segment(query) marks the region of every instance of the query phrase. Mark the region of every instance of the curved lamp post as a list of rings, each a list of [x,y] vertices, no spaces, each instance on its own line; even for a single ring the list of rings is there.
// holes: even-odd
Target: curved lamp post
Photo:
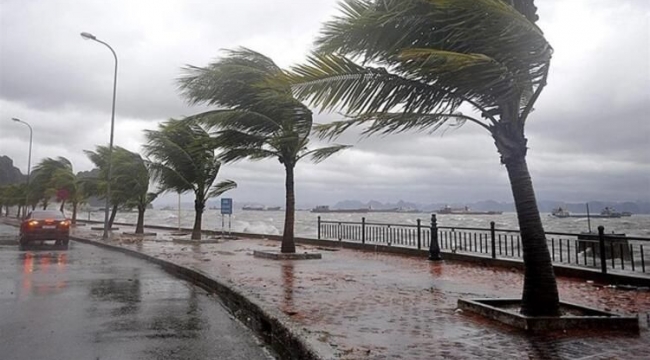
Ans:
[[[29,199],[29,188],[31,168],[31,159],[33,134],[33,130],[29,123],[26,122],[17,118],[12,118],[13,121],[24,124],[25,125],[29,128],[30,133],[29,150],[28,157],[27,180],[26,196],[25,203],[24,214],[22,215],[26,216],[27,214],[27,210]]]
[[[111,125],[109,146],[108,159],[108,169],[107,186],[105,208],[104,229],[102,239],[108,239],[109,228],[108,225],[111,190],[112,166],[112,158],[114,134],[114,124],[115,110],[116,90],[117,78],[118,60],[115,52],[110,45],[98,39],[93,35],[87,32],[83,32],[80,34],[84,40],[92,40],[107,46],[113,55],[115,60],[115,64],[113,88],[112,110],[111,119]]]

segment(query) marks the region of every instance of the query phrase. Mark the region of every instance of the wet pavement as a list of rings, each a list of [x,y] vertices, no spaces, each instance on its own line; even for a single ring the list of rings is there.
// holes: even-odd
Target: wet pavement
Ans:
[[[251,331],[231,316],[218,299],[195,286],[169,275],[156,265],[123,254],[72,241],[69,250],[57,250],[47,246],[19,252],[17,245],[0,245],[0,358],[4,360],[45,359],[51,360],[64,359],[120,360],[137,359],[269,359],[273,358]]]
[[[421,258],[341,249],[327,249],[298,245],[298,251],[320,251],[323,256],[323,260],[273,260],[253,258],[253,250],[279,248],[279,242],[253,239],[219,240],[215,243],[192,244],[173,242],[168,232],[156,229],[158,236],[139,239],[125,235],[116,235],[110,243],[129,248],[203,272],[240,292],[288,325],[327,359],[431,359],[438,358],[461,359],[646,359],[650,358],[650,336],[647,319],[650,314],[650,291],[627,291],[567,278],[557,278],[562,300],[629,315],[640,315],[641,333],[638,337],[625,334],[604,334],[591,331],[576,331],[535,336],[464,313],[456,309],[457,298],[494,297],[520,297],[523,277],[519,271],[457,262],[430,263]],[[98,240],[101,233],[78,227],[76,235]]]

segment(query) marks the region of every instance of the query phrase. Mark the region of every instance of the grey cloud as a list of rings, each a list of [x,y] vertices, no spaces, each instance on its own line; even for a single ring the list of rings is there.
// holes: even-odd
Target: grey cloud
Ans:
[[[322,22],[337,13],[336,0],[282,1],[88,1],[2,0],[0,27],[0,154],[9,155],[24,172],[26,168],[28,129],[8,119],[19,116],[35,127],[34,163],[45,156],[67,156],[79,171],[92,167],[81,150],[108,143],[113,64],[110,52],[99,44],[81,40],[79,31],[90,31],[116,48],[120,61],[116,118],[116,144],[137,151],[144,139],[142,129],[154,129],[164,119],[197,113],[205,108],[187,106],[176,91],[175,81],[185,63],[202,66],[220,55],[219,49],[245,45],[268,55],[284,67],[303,61]],[[575,201],[599,199],[630,200],[650,198],[650,124],[647,120],[650,109],[649,41],[647,27],[650,3],[642,0],[543,1],[539,4],[540,24],[555,49],[549,83],[528,123],[529,151],[528,162],[539,197]],[[299,203],[331,203],[343,198],[419,201],[470,201],[487,198],[506,201],[512,199],[506,173],[488,133],[468,123],[461,128],[441,134],[414,133],[359,139],[360,129],[355,129],[335,141],[355,147],[314,166],[308,160],[298,164],[296,189]],[[220,175],[239,182],[240,186],[232,195],[247,201],[284,204],[284,172],[277,160],[225,164]],[[327,122],[340,118],[338,114],[317,114],[316,122]],[[314,147],[328,142],[315,140]]]

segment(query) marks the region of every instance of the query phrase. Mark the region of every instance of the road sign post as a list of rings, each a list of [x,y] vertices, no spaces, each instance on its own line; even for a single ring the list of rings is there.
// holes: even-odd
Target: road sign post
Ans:
[[[222,228],[222,232],[221,234],[222,238],[225,231],[224,226],[225,228],[224,219],[224,215],[228,215],[229,221],[229,237],[231,233],[231,218],[233,207],[233,202],[232,198],[221,198],[221,206]]]

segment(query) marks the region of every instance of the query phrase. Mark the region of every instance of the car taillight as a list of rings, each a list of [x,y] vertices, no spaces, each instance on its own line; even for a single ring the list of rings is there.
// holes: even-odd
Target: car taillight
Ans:
[[[28,226],[33,227],[38,225],[39,223],[38,221],[34,220],[30,221],[29,220]]]
[[[64,227],[68,227],[70,224],[71,223],[67,220],[63,221],[62,220],[59,224]]]

